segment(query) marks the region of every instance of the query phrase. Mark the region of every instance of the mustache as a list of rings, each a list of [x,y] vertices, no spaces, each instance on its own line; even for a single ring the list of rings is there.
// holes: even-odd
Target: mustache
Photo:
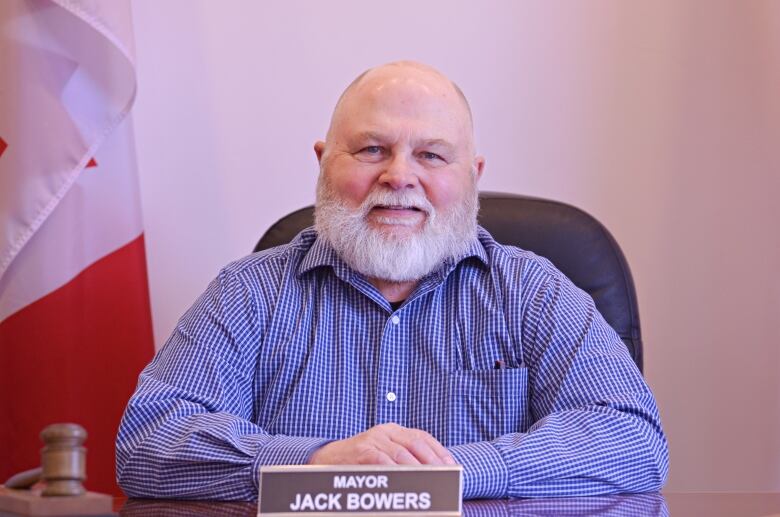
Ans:
[[[421,192],[403,191],[396,191],[377,188],[371,190],[368,195],[361,205],[360,211],[365,217],[373,208],[380,207],[400,207],[416,209],[430,215],[434,214],[435,210],[430,201]]]

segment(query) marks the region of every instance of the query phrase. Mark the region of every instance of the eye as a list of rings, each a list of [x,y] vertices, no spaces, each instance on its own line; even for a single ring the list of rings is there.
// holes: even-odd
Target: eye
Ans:
[[[386,148],[380,145],[370,145],[358,149],[353,155],[357,160],[370,163],[375,163],[384,160],[387,153]]]
[[[435,153],[427,151],[422,151],[419,156],[423,159],[426,160],[433,161],[437,160],[444,161],[442,157],[439,155]]]

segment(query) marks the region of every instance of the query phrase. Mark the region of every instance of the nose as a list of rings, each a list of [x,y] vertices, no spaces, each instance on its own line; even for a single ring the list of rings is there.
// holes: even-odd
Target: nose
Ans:
[[[405,156],[401,154],[393,155],[391,160],[388,161],[385,169],[379,177],[379,183],[394,190],[399,190],[409,188],[416,188],[419,184],[419,180],[414,169],[414,164]]]

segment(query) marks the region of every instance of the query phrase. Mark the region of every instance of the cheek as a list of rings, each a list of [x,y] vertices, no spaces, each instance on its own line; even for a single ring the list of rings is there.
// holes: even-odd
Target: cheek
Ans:
[[[366,197],[374,184],[373,175],[364,170],[358,170],[359,168],[350,169],[350,168],[336,166],[329,168],[323,173],[327,175],[329,185],[340,198],[354,208],[360,205]]]
[[[469,176],[463,177],[459,175],[456,177],[443,175],[439,177],[434,176],[429,179],[426,186],[426,193],[433,206],[438,210],[446,210],[462,203],[465,195],[472,187],[472,182]]]

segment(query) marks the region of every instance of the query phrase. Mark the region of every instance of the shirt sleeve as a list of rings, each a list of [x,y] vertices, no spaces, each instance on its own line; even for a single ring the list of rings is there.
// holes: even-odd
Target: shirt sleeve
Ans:
[[[129,402],[120,426],[116,443],[117,481],[128,496],[141,497],[232,500],[251,500],[257,498],[257,473],[261,465],[305,463],[312,452],[329,441],[325,439],[274,435],[254,424],[253,374],[262,335],[262,311],[258,300],[235,275],[223,272],[182,318],[168,341],[142,373],[136,390]]]
[[[523,359],[529,375],[529,408],[533,423],[527,431],[507,434],[490,441],[459,445],[450,448],[455,460],[464,465],[464,497],[471,498],[568,496],[657,491],[664,483],[668,470],[668,449],[654,398],[621,340],[598,312],[591,298],[572,284],[562,273],[550,274],[534,294],[522,317],[522,335]]]

